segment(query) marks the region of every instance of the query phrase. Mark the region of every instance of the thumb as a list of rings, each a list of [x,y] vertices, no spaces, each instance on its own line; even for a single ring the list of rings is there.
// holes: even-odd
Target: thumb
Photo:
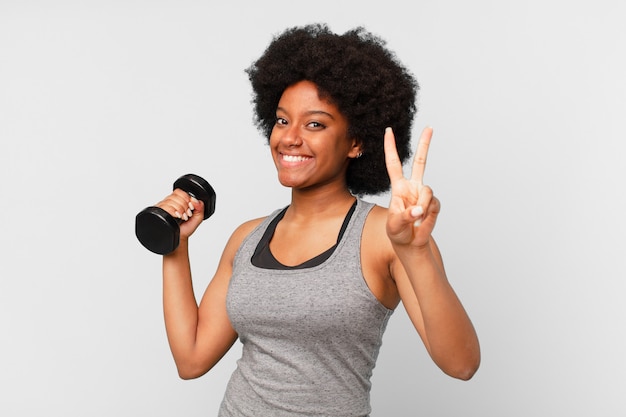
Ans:
[[[387,226],[387,233],[390,238],[397,243],[404,243],[410,240],[413,235],[413,227],[417,226],[416,222],[420,222],[423,217],[423,210],[421,206],[410,206],[398,213],[390,213],[388,217]]]

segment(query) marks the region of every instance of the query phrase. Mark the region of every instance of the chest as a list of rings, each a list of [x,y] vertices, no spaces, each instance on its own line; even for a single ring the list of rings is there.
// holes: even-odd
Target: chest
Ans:
[[[269,248],[272,254],[281,264],[290,266],[299,265],[321,254],[335,246],[338,242],[339,238],[340,230],[342,226],[342,218],[337,218],[329,221],[312,225],[294,225],[283,222],[278,223],[269,243]]]
[[[233,275],[227,299],[227,309],[233,326],[240,336],[248,334],[285,338],[297,335],[307,337],[325,337],[322,335],[351,332],[368,324],[372,320],[371,313],[375,315],[382,307],[369,291],[358,275],[348,273],[349,266],[339,271],[321,267],[310,271],[272,271],[253,268],[247,272]]]

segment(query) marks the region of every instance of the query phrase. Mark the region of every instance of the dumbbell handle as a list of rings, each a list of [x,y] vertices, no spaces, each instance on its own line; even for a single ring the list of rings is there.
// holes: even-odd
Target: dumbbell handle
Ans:
[[[160,207],[152,206],[146,208],[137,214],[135,222],[135,232],[136,236],[142,245],[152,252],[163,255],[167,254],[173,251],[178,247],[180,240],[180,229],[179,224],[183,221],[174,217]],[[204,203],[204,220],[209,217],[215,212],[215,192],[208,182],[199,176],[192,174],[188,174],[181,177],[174,182],[173,189],[179,188],[193,196]]]
[[[208,182],[201,177],[194,174],[188,174],[182,176],[174,182],[173,187],[174,190],[179,188],[196,198],[204,202],[204,218],[205,220],[213,214],[215,210],[215,192]]]

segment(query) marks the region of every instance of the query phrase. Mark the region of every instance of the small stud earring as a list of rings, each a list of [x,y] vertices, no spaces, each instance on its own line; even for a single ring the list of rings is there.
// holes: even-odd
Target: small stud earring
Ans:
[[[356,158],[358,158],[362,157],[363,153],[364,152],[359,152],[356,156]]]

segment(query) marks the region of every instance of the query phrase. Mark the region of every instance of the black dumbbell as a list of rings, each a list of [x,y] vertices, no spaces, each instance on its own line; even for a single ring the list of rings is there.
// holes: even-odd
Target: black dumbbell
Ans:
[[[168,254],[173,251],[178,247],[180,240],[180,229],[179,224],[183,221],[170,215],[167,211],[155,206],[151,206],[146,208],[137,214],[135,224],[135,234],[142,245],[152,252],[162,255]],[[210,184],[202,178],[193,174],[188,174],[181,177],[174,182],[173,189],[181,189],[204,203],[204,220],[214,214],[215,208],[216,194]]]

